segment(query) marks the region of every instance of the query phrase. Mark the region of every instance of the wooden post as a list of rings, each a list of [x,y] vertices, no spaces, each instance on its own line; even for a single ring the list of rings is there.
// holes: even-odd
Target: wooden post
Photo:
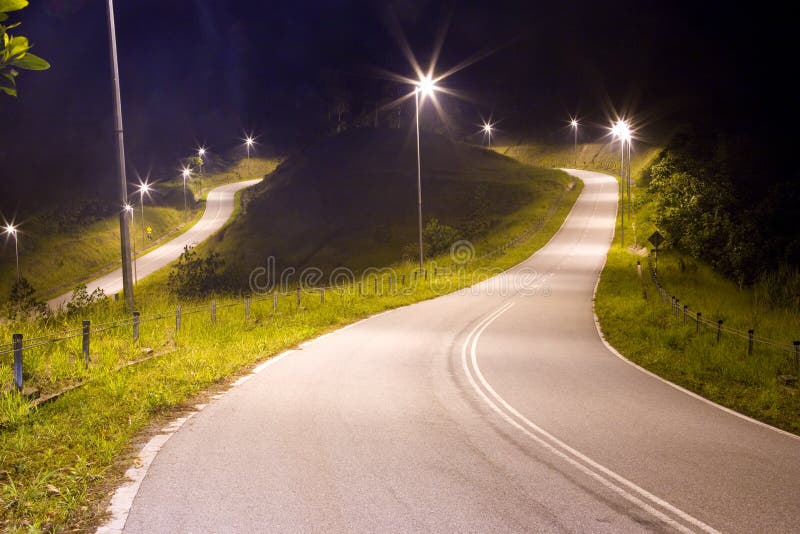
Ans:
[[[133,338],[134,342],[138,342],[139,338],[140,324],[140,312],[134,310],[133,315]]]
[[[696,314],[696,333],[699,333],[702,316],[702,313],[698,311]]]
[[[722,320],[718,320],[717,323],[717,334],[716,339],[717,345],[720,341],[721,335],[721,329],[723,322]]]
[[[85,319],[82,323],[82,351],[84,362],[87,366],[89,364],[90,342],[90,321]]]
[[[14,381],[16,389],[20,391],[23,389],[23,334],[13,334],[12,338],[13,340],[13,367]]]
[[[683,308],[683,324],[686,325],[687,319],[688,309],[688,305],[684,305]]]

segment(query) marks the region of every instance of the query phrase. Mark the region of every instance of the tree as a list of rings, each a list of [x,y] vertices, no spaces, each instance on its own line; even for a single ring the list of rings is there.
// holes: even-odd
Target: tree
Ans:
[[[20,10],[28,5],[28,0],[0,0],[0,91],[12,97],[17,97],[16,78],[20,72],[16,69],[31,70],[46,70],[50,68],[49,63],[40,57],[30,52],[32,46],[25,36],[12,36],[8,31],[20,26],[20,22],[7,25],[1,24],[9,18],[7,13]]]

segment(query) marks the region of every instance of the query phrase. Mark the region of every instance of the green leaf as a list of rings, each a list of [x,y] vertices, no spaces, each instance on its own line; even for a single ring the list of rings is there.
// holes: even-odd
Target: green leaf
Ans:
[[[20,10],[28,6],[29,2],[26,0],[0,0],[0,12],[8,12]]]
[[[8,15],[2,12],[0,12],[0,22],[4,21],[8,19]]]
[[[29,70],[46,70],[50,68],[50,65],[47,61],[36,55],[31,53],[27,53],[19,59],[12,62],[11,64],[19,68]]]
[[[4,86],[0,86],[0,90],[8,95],[13,97],[17,97],[17,92],[15,88]]]

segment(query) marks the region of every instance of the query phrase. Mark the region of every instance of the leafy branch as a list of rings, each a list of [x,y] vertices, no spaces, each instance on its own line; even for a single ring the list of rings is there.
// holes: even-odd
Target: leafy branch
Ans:
[[[19,22],[7,25],[3,24],[8,18],[8,13],[21,10],[28,5],[28,0],[0,0],[0,91],[12,97],[17,97],[16,80],[20,69],[27,70],[46,70],[50,68],[50,64],[45,60],[29,51],[33,47],[25,36],[13,36],[7,32],[21,25]]]

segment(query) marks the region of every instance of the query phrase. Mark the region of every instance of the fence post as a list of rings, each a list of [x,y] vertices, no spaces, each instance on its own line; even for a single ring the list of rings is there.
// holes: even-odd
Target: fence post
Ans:
[[[82,351],[84,362],[87,366],[89,364],[90,342],[90,320],[83,320],[82,325]]]
[[[414,271],[414,281],[416,282],[418,278],[418,272],[416,271]]]
[[[245,296],[245,320],[248,321],[250,316],[251,302],[251,297],[249,294]]]
[[[680,309],[680,300],[677,298],[675,298],[675,317],[677,318],[679,317]]]
[[[406,283],[406,274],[402,274],[401,281],[401,283],[404,287]]]
[[[378,277],[376,276],[374,280],[374,292],[377,296],[378,292]]]
[[[296,303],[299,309],[301,302],[301,289],[298,287],[296,291]]]
[[[749,328],[748,333],[748,356],[752,355],[753,351],[753,340],[754,330]]]
[[[276,291],[274,291],[273,296],[273,311],[274,313],[277,309],[278,303],[278,292]]]
[[[721,329],[723,322],[722,320],[718,320],[717,323],[717,331],[716,342],[718,343],[720,342],[721,334]]]
[[[181,319],[182,309],[181,305],[178,305],[176,309],[176,334],[179,330],[180,332],[181,324]]]
[[[683,324],[686,325],[687,321],[688,307],[689,306],[684,304],[683,309]]]
[[[794,357],[795,371],[795,375],[800,374],[800,341],[793,341],[794,351]]]
[[[675,297],[673,296],[671,296],[671,314],[674,315],[675,305]]]
[[[702,318],[702,313],[698,311],[696,314],[696,333],[700,334],[699,333],[701,320]]]
[[[211,305],[211,319],[212,323],[216,323],[216,300],[212,298]]]
[[[133,339],[135,343],[139,340],[140,320],[140,312],[134,310],[133,315]]]
[[[21,391],[23,387],[23,334],[13,334],[13,347],[14,359],[13,364],[14,380],[16,388]]]
[[[438,266],[436,267],[434,267],[434,278],[438,277]]]
[[[320,304],[323,304],[324,306],[325,300],[325,290],[326,289],[322,288],[320,290]]]
[[[359,281],[358,284],[358,294],[359,296],[363,296],[363,292],[362,281]]]

